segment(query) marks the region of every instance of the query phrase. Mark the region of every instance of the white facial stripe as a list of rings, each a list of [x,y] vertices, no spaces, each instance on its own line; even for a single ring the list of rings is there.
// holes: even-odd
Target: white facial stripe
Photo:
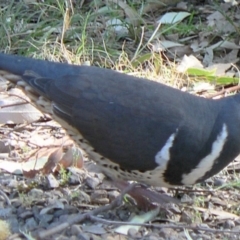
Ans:
[[[159,165],[158,169],[159,173],[159,175],[163,174],[167,167],[167,164],[170,159],[170,148],[172,147],[174,139],[175,139],[176,133],[174,133],[170,135],[170,136],[163,147],[162,148],[156,155],[155,158],[155,162]]]
[[[224,124],[222,130],[215,141],[213,142],[212,147],[211,153],[202,159],[196,168],[192,170],[189,174],[183,174],[182,179],[182,183],[186,185],[190,185],[196,183],[196,181],[205,175],[211,169],[213,165],[215,160],[219,157],[222,150],[226,141],[228,135],[227,128],[226,124]]]

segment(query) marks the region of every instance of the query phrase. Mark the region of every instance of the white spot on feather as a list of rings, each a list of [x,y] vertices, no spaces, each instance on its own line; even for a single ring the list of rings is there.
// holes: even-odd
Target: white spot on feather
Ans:
[[[212,169],[212,167],[214,164],[215,160],[219,157],[222,150],[226,141],[228,135],[227,128],[226,124],[224,124],[220,133],[217,137],[217,139],[213,142],[212,147],[211,153],[202,159],[196,168],[192,170],[189,174],[183,174],[182,179],[182,184],[186,185],[190,185],[196,183],[196,181],[204,176],[208,171]]]

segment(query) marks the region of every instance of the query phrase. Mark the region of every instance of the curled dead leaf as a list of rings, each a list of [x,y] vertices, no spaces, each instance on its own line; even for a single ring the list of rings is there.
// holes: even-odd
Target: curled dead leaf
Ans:
[[[63,147],[59,148],[53,152],[52,152],[48,158],[48,160],[44,166],[42,170],[43,175],[44,174],[48,174],[54,171],[55,167],[56,168],[60,161],[62,157],[63,152],[63,148],[61,148]]]
[[[75,167],[81,169],[83,166],[83,159],[82,154],[80,149],[75,147],[70,147],[64,154],[58,164],[65,168],[71,167]],[[59,166],[58,166],[57,170],[60,171]]]

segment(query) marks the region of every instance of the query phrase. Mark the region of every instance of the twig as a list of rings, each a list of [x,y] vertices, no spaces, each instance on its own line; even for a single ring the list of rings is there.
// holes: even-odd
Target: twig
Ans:
[[[158,224],[140,223],[135,223],[116,221],[112,221],[107,220],[91,215],[92,216],[88,216],[88,219],[92,221],[101,223],[105,224],[114,225],[124,225],[137,226],[153,228],[160,229],[164,228],[181,229],[185,229],[197,231],[201,231],[215,233],[231,233],[239,234],[240,232],[240,230],[235,230],[237,231],[231,230],[224,230],[218,229],[206,228],[198,226],[192,226],[184,224]]]
[[[219,96],[228,92],[235,91],[240,89],[240,85],[236,85],[238,86],[229,87],[231,88],[224,89],[217,93],[207,96],[207,98],[211,98]]]
[[[0,106],[1,109],[5,108],[10,107],[21,105],[28,104],[28,102],[24,101],[26,102],[21,102],[17,103],[7,104]]]

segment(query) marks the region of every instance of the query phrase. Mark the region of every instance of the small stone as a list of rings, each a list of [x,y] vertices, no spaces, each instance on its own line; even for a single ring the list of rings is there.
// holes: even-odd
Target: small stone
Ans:
[[[67,222],[67,221],[70,216],[69,214],[64,214],[66,215],[62,215],[59,217],[59,221],[62,222]]]
[[[192,222],[192,218],[191,214],[187,212],[183,212],[181,215],[180,221],[183,222],[188,223],[186,224],[191,224]]]
[[[0,218],[8,218],[10,216],[12,212],[12,208],[6,207],[8,208],[2,208],[1,206],[0,211]]]
[[[91,195],[91,201],[92,203],[103,204],[108,204],[109,202],[109,200],[107,196],[107,192],[104,190],[98,190],[94,191]]]
[[[102,173],[95,173],[95,174],[101,182],[102,181],[105,179],[105,175]]]
[[[168,210],[170,210],[174,213],[176,214],[180,214],[181,212],[181,211],[178,205],[174,204],[175,203],[170,203],[168,206]]]
[[[159,232],[159,236],[164,238],[165,239],[169,239],[169,237],[177,236],[177,232],[174,230],[170,228],[162,228]]]
[[[77,235],[78,239],[85,240],[92,240],[92,234],[86,233],[80,233]]]
[[[44,226],[48,223],[53,219],[53,215],[49,214],[41,214],[43,215],[39,215],[40,225],[40,226]]]
[[[32,212],[35,218],[38,219],[39,219],[39,214],[40,210],[39,206],[36,206],[36,205],[32,207]]]
[[[157,237],[152,235],[148,237],[148,240],[159,240],[159,237]]]
[[[98,178],[94,177],[88,177],[86,180],[86,182],[87,186],[91,188],[92,189],[96,189],[96,187],[100,184],[100,180]]]
[[[119,195],[120,193],[118,191],[114,190],[115,191],[109,191],[108,193],[108,197],[110,201],[112,201],[116,199]]]
[[[132,237],[136,237],[136,236],[138,232],[135,228],[130,228],[128,231],[128,236]]]
[[[33,216],[33,215],[32,211],[24,211],[26,212],[21,212],[23,213],[19,214],[19,217],[25,219]]]
[[[8,223],[10,224],[12,233],[19,233],[20,223],[19,218],[18,220],[14,214],[12,217],[11,215],[11,217],[7,219]],[[15,238],[13,239],[15,240]]]
[[[77,225],[75,224],[71,226],[71,233],[76,236],[79,234],[82,234],[82,230],[80,226],[81,225]]]
[[[69,179],[69,184],[70,184],[74,185],[79,184],[79,176],[75,175],[71,175]]]
[[[39,189],[34,188],[29,191],[29,196],[33,197],[33,198],[37,199],[41,198],[42,200],[44,193],[41,189]]]
[[[72,192],[71,196],[72,200],[77,201],[79,201],[83,203],[90,203],[91,199],[89,195],[85,192],[81,190],[77,191],[79,192]]]
[[[235,225],[234,221],[230,220],[226,220],[224,224],[224,228],[227,229],[231,229],[235,227]]]
[[[202,223],[198,225],[200,228],[204,228],[209,229],[210,228],[207,224],[203,223]]]
[[[181,199],[181,202],[184,203],[193,203],[193,199],[189,196],[190,195],[184,194]]]
[[[26,225],[25,223],[24,227],[26,230],[30,230],[36,228],[38,225],[34,218],[30,218],[26,220]]]
[[[217,178],[215,179],[214,180],[214,186],[218,187],[224,185],[226,183],[226,179]]]

